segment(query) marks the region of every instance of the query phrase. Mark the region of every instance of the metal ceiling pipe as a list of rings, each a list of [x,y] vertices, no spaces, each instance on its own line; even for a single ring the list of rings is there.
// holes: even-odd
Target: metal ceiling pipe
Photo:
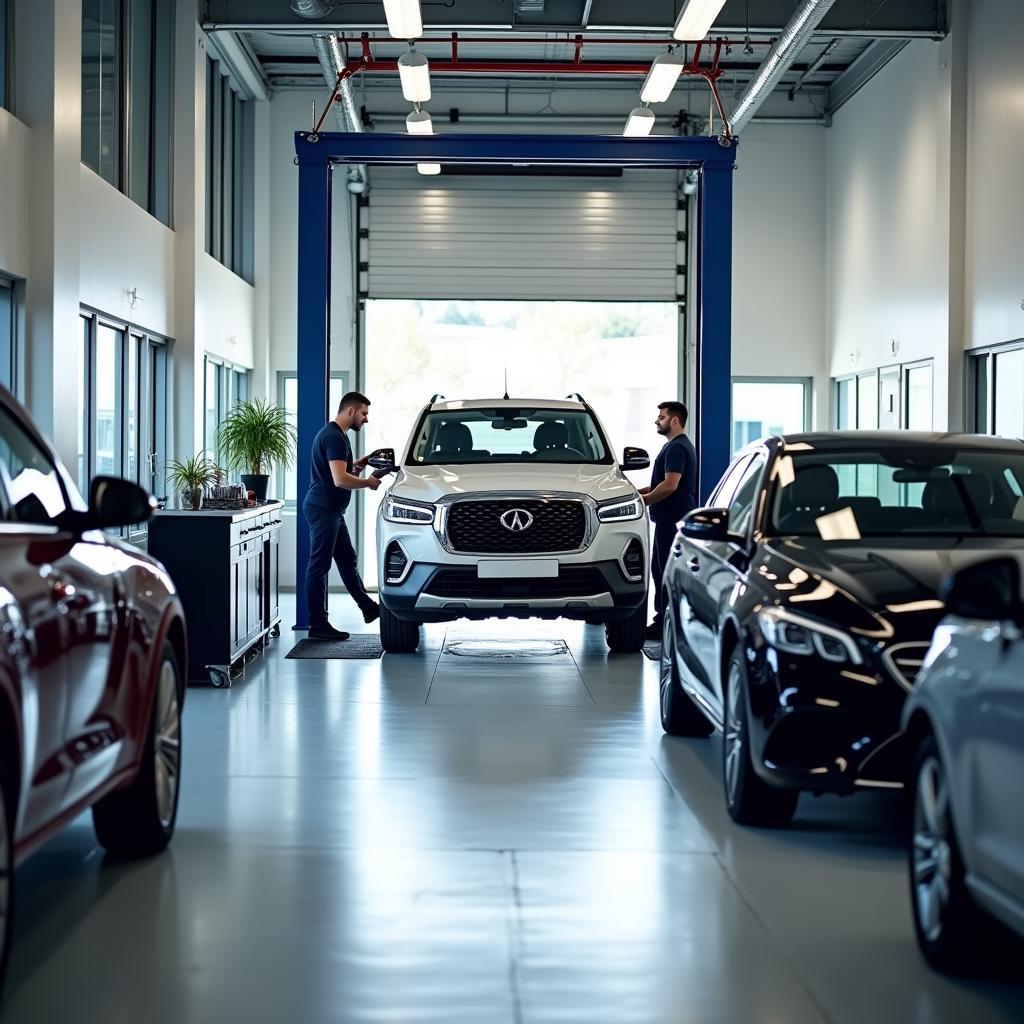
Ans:
[[[347,56],[341,43],[335,35],[315,34],[313,38],[314,48],[323,71],[325,83],[333,91],[337,83],[338,75],[346,68]],[[350,80],[347,76],[340,84],[338,91],[339,104],[334,105],[334,113],[340,132],[363,132],[363,125],[354,101]],[[364,165],[349,165],[348,191],[359,192],[365,191],[368,180],[367,170]]]
[[[802,48],[810,39],[836,0],[804,0],[798,7],[755,74],[754,78],[740,99],[732,115],[731,128],[734,133],[739,133],[747,125],[795,60]]]

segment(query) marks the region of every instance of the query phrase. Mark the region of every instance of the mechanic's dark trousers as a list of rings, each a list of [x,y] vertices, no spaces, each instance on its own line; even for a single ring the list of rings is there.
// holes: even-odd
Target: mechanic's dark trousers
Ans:
[[[661,606],[662,590],[662,583],[665,571],[677,533],[676,522],[671,519],[655,522],[654,537],[652,552],[652,585],[654,592],[655,623],[661,623],[663,611]]]
[[[309,623],[311,629],[328,623],[328,576],[332,560],[336,565],[346,589],[364,613],[374,607],[374,602],[364,587],[357,570],[357,558],[342,511],[324,508],[304,501],[303,510],[309,527],[310,547],[306,583]]]

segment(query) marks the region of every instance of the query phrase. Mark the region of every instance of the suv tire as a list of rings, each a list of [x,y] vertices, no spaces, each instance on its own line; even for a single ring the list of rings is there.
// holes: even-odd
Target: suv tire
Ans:
[[[628,618],[610,621],[606,623],[606,640],[610,653],[637,653],[642,651],[646,637],[647,617],[647,599]]]
[[[386,653],[414,653],[419,645],[420,635],[419,623],[400,619],[393,615],[385,605],[381,604],[380,609],[380,634],[382,647]]]

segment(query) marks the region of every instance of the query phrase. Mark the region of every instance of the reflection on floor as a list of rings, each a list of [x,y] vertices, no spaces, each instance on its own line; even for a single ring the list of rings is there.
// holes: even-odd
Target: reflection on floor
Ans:
[[[408,1022],[639,1024],[643,1022],[981,1024],[1022,1019],[1024,986],[942,980],[924,967],[913,944],[896,800],[804,800],[792,831],[759,833],[731,826],[722,807],[717,742],[664,738],[657,717],[657,666],[640,655],[608,657],[600,629],[565,623],[516,622],[432,627],[419,654],[372,661],[286,661],[288,630],[231,690],[190,689],[185,720],[186,774],[178,833],[169,854],[138,865],[105,864],[85,817],[19,870],[16,934],[3,1020],[173,1024]],[[567,644],[532,643],[515,659],[489,656],[525,641],[563,640]],[[337,625],[360,631],[361,623],[338,614]]]

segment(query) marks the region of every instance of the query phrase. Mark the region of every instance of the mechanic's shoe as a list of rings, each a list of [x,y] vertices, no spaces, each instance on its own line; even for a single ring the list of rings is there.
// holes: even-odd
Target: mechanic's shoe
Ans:
[[[349,633],[335,628],[328,623],[320,626],[311,627],[308,632],[308,638],[315,640],[323,640],[339,642],[348,640],[351,637]]]
[[[363,620],[368,624],[377,620],[380,616],[380,611],[379,604],[374,603],[363,610]]]
[[[646,640],[661,641],[662,637],[662,623],[656,620],[649,625],[645,632]]]

